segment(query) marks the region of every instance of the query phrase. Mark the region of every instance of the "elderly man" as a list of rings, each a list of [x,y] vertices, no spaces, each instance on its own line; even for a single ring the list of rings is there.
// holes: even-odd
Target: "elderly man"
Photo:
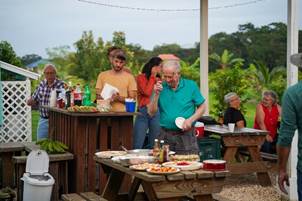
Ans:
[[[97,80],[96,87],[97,99],[102,99],[101,94],[103,88],[106,83],[111,85],[117,88],[119,92],[113,95],[110,100],[112,107],[112,111],[119,112],[125,112],[125,99],[130,98],[135,99],[136,95],[137,87],[135,79],[131,74],[124,71],[124,67],[126,63],[126,57],[124,52],[120,49],[119,49],[112,52],[112,59],[110,59],[112,69],[104,72],[100,73]]]
[[[155,92],[151,102],[148,107],[149,114],[152,115],[159,109],[160,113],[160,123],[161,129],[159,139],[162,139],[170,145],[170,149],[179,153],[198,153],[199,149],[197,145],[197,141],[193,131],[192,126],[195,122],[195,121],[201,117],[205,110],[205,100],[194,81],[181,78],[180,71],[180,66],[179,61],[169,60],[164,62],[162,70],[163,74],[163,84],[160,80],[155,84],[154,89]],[[174,122],[177,117],[184,117],[185,119],[182,125],[182,129],[179,129]]]
[[[39,85],[31,97],[26,103],[30,106],[39,105],[37,106],[49,105],[49,100],[52,88],[53,89],[60,89],[64,87],[64,82],[58,79],[57,80],[56,74],[57,72],[55,66],[51,64],[46,64],[44,68],[44,73],[45,79],[41,81]],[[37,139],[47,138],[48,136],[48,110],[44,108],[40,107],[39,106],[40,116],[40,117],[37,130]]]

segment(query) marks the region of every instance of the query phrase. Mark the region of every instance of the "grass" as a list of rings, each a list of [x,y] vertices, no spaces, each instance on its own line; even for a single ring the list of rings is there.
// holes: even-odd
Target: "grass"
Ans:
[[[32,110],[32,141],[36,141],[37,133],[37,129],[39,118],[39,111],[37,110]]]

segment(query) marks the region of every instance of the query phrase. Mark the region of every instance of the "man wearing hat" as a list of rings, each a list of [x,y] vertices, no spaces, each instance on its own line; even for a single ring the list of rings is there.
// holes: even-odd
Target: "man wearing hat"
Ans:
[[[296,84],[288,88],[283,95],[282,104],[281,126],[279,130],[279,133],[277,145],[278,161],[279,172],[278,181],[279,186],[282,191],[287,194],[287,192],[284,187],[284,183],[289,184],[289,178],[286,169],[286,167],[291,147],[291,143],[295,133],[296,129],[298,129],[298,152],[297,175],[297,185],[299,201],[302,201],[302,83],[301,81]],[[302,53],[291,56],[291,62],[295,65],[301,68],[302,66]]]
[[[112,108],[112,111],[119,112],[125,112],[125,99],[128,98],[136,99],[136,94],[137,88],[135,78],[131,74],[126,72],[123,70],[126,63],[126,56],[123,50],[117,49],[112,52],[112,59],[110,59],[112,69],[107,71],[101,72],[98,76],[96,85],[96,89],[97,99],[105,99],[101,95],[103,88],[106,83],[118,89],[118,93],[113,94],[110,100]]]

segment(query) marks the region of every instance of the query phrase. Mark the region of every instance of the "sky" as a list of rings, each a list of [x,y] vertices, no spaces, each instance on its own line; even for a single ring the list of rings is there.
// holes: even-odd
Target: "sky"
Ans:
[[[74,43],[81,38],[82,32],[92,30],[95,38],[102,37],[104,41],[111,41],[113,32],[118,31],[123,31],[126,35],[126,42],[140,45],[145,49],[152,50],[154,46],[165,44],[176,43],[184,47],[192,47],[195,43],[199,41],[200,34],[199,21],[200,19],[198,10],[200,6],[199,0],[85,0],[98,3],[89,3],[77,0],[0,0],[0,40],[8,41],[13,47],[18,56],[23,56],[27,54],[37,54],[47,59],[46,48],[52,48],[67,45],[74,49]],[[287,0],[209,0],[209,36],[219,32],[224,32],[231,33],[238,30],[238,25],[250,22],[257,26],[262,26],[274,22],[287,22]],[[117,5],[123,7],[145,8],[158,10],[163,9],[175,10],[182,9],[188,10],[181,12],[171,11],[167,12],[117,8],[99,5],[104,4]],[[299,15],[299,28],[302,29],[302,9]],[[302,0],[299,0],[299,8],[302,8]],[[248,5],[240,5],[246,3]]]

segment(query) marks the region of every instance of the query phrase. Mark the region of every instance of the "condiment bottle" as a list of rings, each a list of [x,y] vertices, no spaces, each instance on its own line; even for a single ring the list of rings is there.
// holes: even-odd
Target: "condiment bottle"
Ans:
[[[161,140],[160,143],[160,148],[159,159],[159,163],[163,163],[164,161],[164,152],[163,148],[164,144],[164,140]]]
[[[153,156],[156,158],[158,158],[160,150],[159,140],[157,139],[154,140],[153,152]]]

